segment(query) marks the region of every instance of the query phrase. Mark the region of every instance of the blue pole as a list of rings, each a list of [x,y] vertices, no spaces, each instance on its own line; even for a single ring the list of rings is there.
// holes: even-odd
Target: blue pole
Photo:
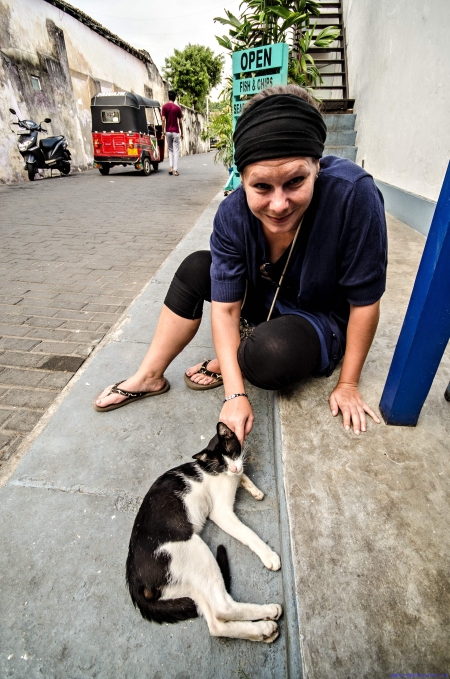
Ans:
[[[380,403],[380,409],[387,424],[407,426],[415,426],[450,337],[450,163],[449,163],[435,211],[403,325],[394,354]]]

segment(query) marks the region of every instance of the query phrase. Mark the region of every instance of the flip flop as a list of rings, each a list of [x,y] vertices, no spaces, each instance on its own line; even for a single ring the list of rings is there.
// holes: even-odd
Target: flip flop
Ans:
[[[205,359],[200,368],[197,372],[206,376],[215,378],[216,381],[206,385],[198,384],[192,381],[190,377],[185,373],[184,376],[184,380],[188,387],[194,390],[206,390],[218,387],[223,385],[223,379],[221,374],[217,373],[207,370],[207,366],[211,361],[213,359]]]
[[[102,407],[97,405],[94,400],[93,406],[95,410],[99,412],[108,411],[116,409],[126,405],[134,401],[145,398],[162,394],[166,392],[170,389],[170,385],[167,379],[165,378],[164,386],[159,391],[143,392],[131,392],[117,388],[123,381],[119,382],[112,386],[109,392],[105,397],[113,393],[116,393],[127,397],[125,400],[119,403]]]
[[[174,171],[174,176],[179,176],[179,175],[178,171]]]

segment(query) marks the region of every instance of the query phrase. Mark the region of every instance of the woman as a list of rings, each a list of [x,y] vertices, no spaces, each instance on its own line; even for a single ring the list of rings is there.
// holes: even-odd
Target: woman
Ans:
[[[98,411],[122,406],[137,398],[160,394],[170,388],[163,374],[169,364],[193,338],[201,321],[203,300],[212,301],[212,330],[217,359],[189,368],[184,379],[192,389],[209,389],[224,384],[225,398],[219,418],[234,431],[242,443],[251,430],[254,417],[244,386],[244,377],[259,388],[274,389],[285,387],[311,374],[330,375],[344,356],[339,381],[328,399],[333,416],[341,410],[345,429],[352,425],[356,434],[366,430],[366,412],[378,423],[378,417],[364,401],[358,389],[359,377],[378,324],[380,299],[385,289],[387,247],[383,201],[370,175],[350,161],[329,155],[321,159],[327,129],[312,97],[302,88],[291,85],[266,89],[248,103],[238,121],[234,137],[236,166],[241,174],[242,185],[223,201],[216,214],[210,250],[193,253],[181,264],[169,288],[153,341],[137,374],[120,384],[106,389],[94,403]]]

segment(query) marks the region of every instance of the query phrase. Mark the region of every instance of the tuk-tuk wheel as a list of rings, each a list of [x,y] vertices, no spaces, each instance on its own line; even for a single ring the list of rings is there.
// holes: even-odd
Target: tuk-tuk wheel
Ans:
[[[110,171],[110,166],[107,164],[103,164],[99,169],[100,174],[103,175],[108,175]]]
[[[159,168],[159,162],[152,162],[153,171],[157,172]]]
[[[151,173],[151,165],[150,160],[148,157],[144,157],[142,161],[142,167],[141,174],[145,176],[149,176]]]

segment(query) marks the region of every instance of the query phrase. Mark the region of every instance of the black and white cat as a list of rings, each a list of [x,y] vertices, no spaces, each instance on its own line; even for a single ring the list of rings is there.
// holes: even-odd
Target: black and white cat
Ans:
[[[193,456],[195,461],[171,469],[158,478],[147,493],[136,517],[131,536],[126,567],[126,577],[133,604],[138,607],[143,617],[151,621],[172,623],[201,615],[206,619],[211,635],[272,643],[280,633],[276,621],[283,611],[279,604],[261,605],[235,602],[227,591],[221,569],[200,534],[208,517],[221,528],[254,551],[268,569],[277,570],[281,567],[279,556],[236,516],[233,509],[237,489],[240,483],[256,500],[262,500],[264,495],[243,473],[243,455],[240,444],[234,433],[224,424],[219,422],[217,426],[217,434],[203,451]]]

